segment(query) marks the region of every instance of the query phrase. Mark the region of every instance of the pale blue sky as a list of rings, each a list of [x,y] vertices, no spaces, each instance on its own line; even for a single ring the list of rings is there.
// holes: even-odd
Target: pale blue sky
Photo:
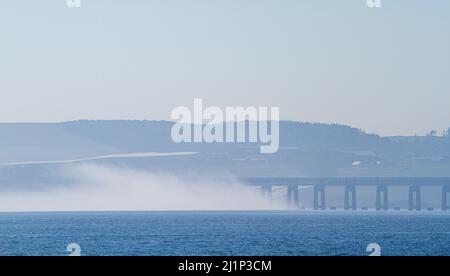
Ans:
[[[383,135],[423,134],[432,129],[440,130],[450,126],[450,0],[384,0],[382,9],[369,9],[363,0],[82,0],[82,9],[68,9],[64,0],[15,0],[0,2],[0,122],[59,121],[82,119],[170,119],[171,110],[178,105],[192,105],[194,98],[203,98],[206,105],[229,106],[280,106],[282,119],[303,121],[343,123]]]

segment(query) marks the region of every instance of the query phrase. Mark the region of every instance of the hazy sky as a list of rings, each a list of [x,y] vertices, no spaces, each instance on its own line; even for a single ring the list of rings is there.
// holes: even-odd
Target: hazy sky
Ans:
[[[381,9],[368,9],[364,0],[82,0],[82,8],[68,9],[64,0],[15,0],[0,2],[0,122],[30,121],[60,121],[82,119],[169,119],[173,108],[180,105],[193,105],[193,98],[202,98],[206,105],[229,106],[280,106],[281,118],[291,120],[342,123],[384,135],[424,134],[431,129],[441,130],[450,126],[450,0],[384,0]]]

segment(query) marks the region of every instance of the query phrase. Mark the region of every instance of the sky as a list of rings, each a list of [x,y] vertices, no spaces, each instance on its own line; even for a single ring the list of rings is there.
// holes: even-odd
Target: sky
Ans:
[[[206,106],[278,106],[282,120],[288,120],[345,124],[385,136],[424,134],[433,129],[440,131],[450,126],[450,0],[382,0],[382,8],[369,9],[364,0],[82,0],[81,8],[68,8],[64,0],[16,0],[0,1],[0,122],[54,122],[83,119],[106,119],[169,120],[172,109],[178,106],[192,107],[195,98],[201,98]]]

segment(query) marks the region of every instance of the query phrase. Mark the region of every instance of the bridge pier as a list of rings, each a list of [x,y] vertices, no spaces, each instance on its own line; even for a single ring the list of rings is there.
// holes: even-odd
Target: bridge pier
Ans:
[[[270,201],[272,198],[272,185],[268,184],[269,185],[262,185],[261,188],[261,192],[262,196],[268,198]]]
[[[323,185],[317,185],[315,186],[314,187],[314,210],[326,210],[325,190],[325,186]]]
[[[300,207],[299,202],[299,192],[298,185],[288,185],[287,188],[287,204],[288,208],[296,208],[298,209]]]
[[[442,211],[446,211],[450,209],[449,203],[450,204],[449,200],[450,190],[450,185],[443,185],[442,190]]]
[[[415,210],[420,211],[421,209],[421,192],[420,185],[411,185],[409,188],[409,208],[407,208],[411,211]]]
[[[376,210],[385,210],[385,211],[389,210],[388,197],[388,186],[386,185],[379,185],[377,186],[376,195]]]
[[[347,210],[357,210],[357,206],[356,199],[357,198],[356,193],[356,187],[355,185],[347,184],[349,185],[345,185],[345,196],[344,209]]]

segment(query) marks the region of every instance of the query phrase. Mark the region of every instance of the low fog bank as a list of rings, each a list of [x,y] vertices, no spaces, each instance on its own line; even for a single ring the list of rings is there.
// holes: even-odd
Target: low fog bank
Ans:
[[[258,210],[285,209],[285,202],[274,200],[270,202],[262,196],[256,187],[248,187],[239,183],[224,183],[205,179],[201,179],[187,181],[172,175],[157,174],[148,172],[113,166],[104,166],[92,165],[75,165],[65,166],[60,173],[62,179],[66,179],[71,185],[63,183],[40,190],[24,191],[0,191],[0,212],[33,211],[124,211],[191,210]]]

